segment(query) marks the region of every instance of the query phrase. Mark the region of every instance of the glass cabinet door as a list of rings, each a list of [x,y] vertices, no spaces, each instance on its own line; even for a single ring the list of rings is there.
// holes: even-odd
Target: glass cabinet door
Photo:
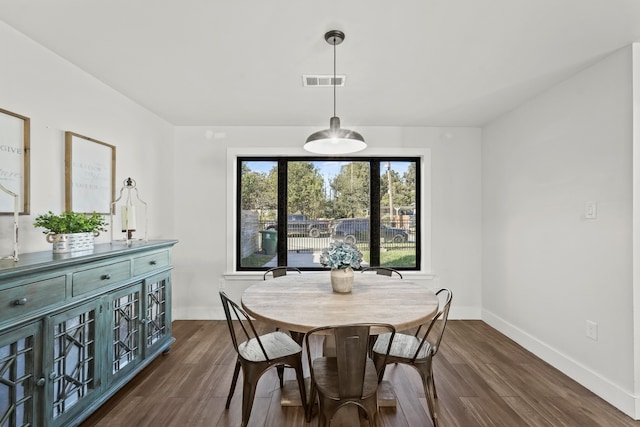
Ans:
[[[142,286],[140,282],[125,289],[109,295],[110,319],[110,329],[111,333],[109,353],[109,359],[110,365],[107,371],[113,380],[123,375],[134,368],[142,358],[142,311],[141,307],[142,301],[140,297]]]
[[[45,359],[45,365],[51,370],[48,376],[51,394],[47,406],[47,414],[56,426],[66,425],[66,420],[82,411],[95,397],[99,397],[98,391],[101,386],[99,362],[96,357],[97,351],[96,333],[99,321],[100,305],[98,299],[76,308],[48,318],[47,328],[51,335],[51,341],[45,344],[49,346],[47,353],[52,359]]]
[[[41,390],[46,380],[40,377],[41,355],[41,321],[20,328],[0,334],[0,427],[16,427],[40,425],[42,421],[38,419]]]
[[[171,334],[171,316],[169,303],[170,299],[170,277],[168,273],[158,274],[145,280],[145,291],[146,295],[145,310],[145,319],[146,327],[145,331],[146,351],[145,356],[152,353],[159,346],[164,346],[167,352],[170,343],[166,343]]]

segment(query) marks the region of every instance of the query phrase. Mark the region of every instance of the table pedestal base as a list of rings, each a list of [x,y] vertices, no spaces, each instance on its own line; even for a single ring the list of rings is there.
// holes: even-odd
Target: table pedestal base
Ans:
[[[298,384],[296,380],[286,380],[281,391],[281,406],[302,406],[298,388]],[[378,403],[379,407],[396,407],[397,399],[393,386],[389,381],[384,380],[379,384],[378,391]],[[305,382],[307,393],[309,393],[310,385],[310,378],[305,378]]]

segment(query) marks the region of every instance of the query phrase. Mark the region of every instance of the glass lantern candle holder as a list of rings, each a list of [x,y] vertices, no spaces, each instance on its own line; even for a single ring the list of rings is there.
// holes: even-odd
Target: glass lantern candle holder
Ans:
[[[18,194],[11,191],[5,187],[0,183],[0,197],[9,197],[13,199],[13,210],[11,228],[9,232],[11,236],[12,242],[12,254],[5,256],[0,256],[0,259],[18,261],[18,223],[20,206]]]
[[[135,180],[129,177],[123,182],[123,186],[120,190],[119,197],[111,203],[111,241],[125,241],[128,245],[137,240],[141,240],[147,243],[147,203],[140,198]],[[140,213],[143,215],[142,221],[143,225],[143,238],[134,238],[134,232],[140,233],[139,218]],[[117,229],[121,229],[122,234],[121,238],[116,238],[115,235]]]

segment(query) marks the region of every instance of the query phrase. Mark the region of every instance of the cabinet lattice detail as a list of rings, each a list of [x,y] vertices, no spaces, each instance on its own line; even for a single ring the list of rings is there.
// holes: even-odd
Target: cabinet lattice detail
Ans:
[[[166,313],[166,287],[167,285],[166,280],[161,280],[147,285],[147,347],[151,346],[156,342],[162,339],[167,334]]]
[[[54,387],[53,415],[55,419],[63,414],[82,399],[94,388],[95,354],[95,310],[90,310],[54,325],[54,363],[53,367]]]
[[[0,347],[0,427],[25,427],[33,425],[33,413],[32,392],[34,372],[33,335]]]
[[[139,327],[140,323],[139,302],[139,292],[134,292],[113,300],[113,360],[112,373],[117,373],[124,367],[138,358],[140,353],[139,344]]]

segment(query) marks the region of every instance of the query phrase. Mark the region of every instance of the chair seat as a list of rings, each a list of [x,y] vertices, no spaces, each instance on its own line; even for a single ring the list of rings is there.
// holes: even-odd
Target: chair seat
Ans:
[[[280,331],[276,331],[260,336],[260,339],[270,359],[276,359],[296,354],[302,352],[302,347],[298,344],[288,335]],[[253,338],[238,345],[238,352],[241,357],[247,361],[256,362],[267,361],[258,343],[257,339]]]
[[[313,360],[313,367],[316,386],[323,395],[329,398],[339,400],[340,396],[338,378],[337,358],[333,357],[321,357]],[[376,393],[378,384],[378,378],[376,369],[372,360],[367,358],[365,369],[364,382],[362,396],[357,397],[367,398]]]
[[[400,333],[395,333],[389,354],[388,362],[391,362],[393,358],[412,359],[414,356],[422,340],[414,336]],[[380,354],[385,354],[391,334],[390,333],[386,333],[378,336],[372,351]],[[425,342],[417,356],[416,360],[427,358],[430,354],[432,349],[428,342]]]

